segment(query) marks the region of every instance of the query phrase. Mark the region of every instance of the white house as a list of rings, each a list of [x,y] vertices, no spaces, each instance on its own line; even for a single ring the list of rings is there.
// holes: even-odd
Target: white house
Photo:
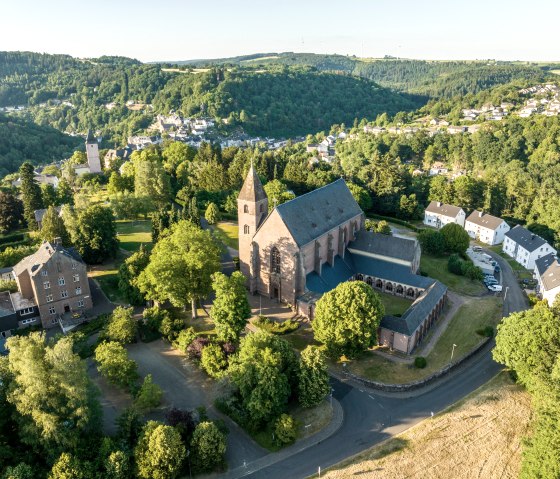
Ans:
[[[436,162],[430,167],[429,174],[431,176],[440,175],[444,175],[448,173],[448,169],[443,162]]]
[[[485,214],[481,211],[474,210],[465,221],[465,229],[471,238],[476,239],[486,244],[493,245],[502,243],[505,235],[510,229],[509,225],[502,219],[488,214]]]
[[[459,207],[441,203],[442,202],[432,201],[425,210],[424,223],[425,224],[439,229],[449,223],[457,223],[464,228],[466,215],[464,210]]]
[[[555,299],[560,292],[560,264],[557,256],[553,253],[535,260],[534,276],[537,280],[537,291],[548,303],[551,307],[553,304]]]
[[[558,252],[541,237],[521,226],[517,225],[505,234],[502,250],[520,264],[530,270],[534,269],[536,260],[551,253],[555,254]]]

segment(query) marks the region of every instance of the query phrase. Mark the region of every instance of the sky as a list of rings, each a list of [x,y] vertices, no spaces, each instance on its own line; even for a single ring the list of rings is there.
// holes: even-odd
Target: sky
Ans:
[[[0,34],[0,50],[14,50],[69,54],[78,57],[97,57],[103,55],[117,55],[131,57],[143,61],[176,61],[192,59],[229,57],[254,53],[291,51],[296,52],[331,53],[369,57],[393,56],[407,58],[438,60],[455,59],[480,59],[554,61],[560,60],[560,30],[555,23],[560,16],[560,0],[545,0],[538,2],[494,0],[447,1],[437,0],[259,0],[167,0],[162,2],[142,0],[0,0],[0,11],[3,18]]]

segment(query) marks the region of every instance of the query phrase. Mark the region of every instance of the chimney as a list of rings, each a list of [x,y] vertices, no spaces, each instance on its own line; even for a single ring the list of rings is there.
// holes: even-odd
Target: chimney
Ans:
[[[437,207],[441,207],[442,205],[442,203],[438,201],[436,204],[437,204]]]
[[[535,235],[533,233],[531,236],[531,240],[534,240],[535,239]]]
[[[61,237],[55,237],[53,242],[54,242],[55,247],[56,246],[62,246],[62,242]]]
[[[479,211],[478,215],[480,216],[478,217],[482,217],[483,215],[483,211]]]

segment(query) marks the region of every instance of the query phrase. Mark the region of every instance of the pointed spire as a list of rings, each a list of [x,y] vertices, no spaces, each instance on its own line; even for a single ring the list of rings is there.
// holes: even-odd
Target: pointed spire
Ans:
[[[256,171],[253,164],[253,159],[251,159],[251,165],[244,183],[239,195],[238,199],[246,201],[256,202],[267,198],[265,191]]]

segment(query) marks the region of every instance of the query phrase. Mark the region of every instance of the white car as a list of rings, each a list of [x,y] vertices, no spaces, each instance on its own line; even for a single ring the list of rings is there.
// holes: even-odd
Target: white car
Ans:
[[[487,286],[488,289],[493,292],[501,292],[503,288],[502,289],[502,285],[496,284],[492,284]]]

